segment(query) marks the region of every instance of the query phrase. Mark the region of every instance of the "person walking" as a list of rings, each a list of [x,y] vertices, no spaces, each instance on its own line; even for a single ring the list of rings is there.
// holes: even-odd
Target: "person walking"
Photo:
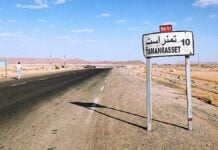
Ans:
[[[21,78],[21,73],[22,67],[19,61],[16,66],[16,70],[17,78],[18,79],[20,80]]]

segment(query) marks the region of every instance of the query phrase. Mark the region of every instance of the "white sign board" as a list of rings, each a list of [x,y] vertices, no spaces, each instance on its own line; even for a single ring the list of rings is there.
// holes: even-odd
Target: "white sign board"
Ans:
[[[193,33],[190,31],[177,31],[173,32],[161,33],[160,32],[148,34],[144,34],[143,37],[143,51],[144,55],[146,58],[151,57],[172,56],[183,56],[194,55],[194,48]]]
[[[4,67],[8,64],[7,63],[6,61],[1,61],[0,59],[0,67]]]

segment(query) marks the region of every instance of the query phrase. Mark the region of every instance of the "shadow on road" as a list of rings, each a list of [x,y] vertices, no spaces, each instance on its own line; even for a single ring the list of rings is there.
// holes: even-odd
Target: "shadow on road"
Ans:
[[[87,109],[92,110],[95,112],[103,115],[126,123],[143,129],[147,129],[147,128],[128,121],[124,120],[121,119],[107,114],[94,109],[95,108],[104,108],[109,109],[120,112],[132,115],[143,118],[147,119],[145,118],[147,117],[143,116],[133,113],[129,112],[118,109],[117,109],[110,107],[105,106],[95,103],[79,102],[70,102],[70,103],[78,106],[83,107]],[[187,130],[188,130],[188,128],[181,126],[171,123],[167,122],[154,119],[151,120],[168,125],[180,128]]]
[[[120,121],[131,125],[137,127],[144,129],[148,129],[145,127],[141,126],[134,123],[129,122],[125,120],[123,120],[121,119],[107,114],[94,109],[95,108],[110,108],[96,103],[91,103],[75,102],[69,102],[72,104],[80,106],[90,110],[93,110],[95,112],[108,117],[112,118],[116,120],[119,120]]]

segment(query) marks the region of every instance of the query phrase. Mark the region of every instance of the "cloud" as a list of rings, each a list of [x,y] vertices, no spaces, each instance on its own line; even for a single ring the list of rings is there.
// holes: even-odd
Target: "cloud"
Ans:
[[[71,40],[73,38],[69,36],[56,36],[52,38],[55,38],[53,39],[62,40]]]
[[[130,26],[132,27],[128,27],[128,30],[133,31],[143,31],[145,27],[143,26]]]
[[[177,22],[165,22],[160,25],[172,25],[176,26],[177,24]]]
[[[212,19],[217,17],[217,15],[213,14],[209,15],[209,19],[210,17]]]
[[[58,5],[66,3],[66,0],[57,0],[53,3],[56,5]]]
[[[75,29],[71,30],[71,32],[78,33],[85,33],[83,32],[93,33],[95,31],[93,29],[85,28],[83,29]]]
[[[76,37],[76,39],[71,36],[54,36],[56,37],[52,37],[57,40],[61,40],[67,42],[71,44],[77,44],[92,43],[97,41],[92,39],[87,38],[89,39],[77,39]]]
[[[9,23],[17,23],[17,21],[15,20],[8,20]]]
[[[116,23],[120,24],[125,23],[128,21],[126,20],[122,19],[124,20],[116,20]]]
[[[193,19],[193,18],[189,16],[190,17],[185,18],[185,22],[188,23],[192,21]]]
[[[34,0],[34,3],[32,4],[21,5],[23,4],[18,4],[15,6],[19,8],[30,9],[41,9],[48,8],[48,5],[46,0]]]
[[[9,32],[2,32],[1,34],[0,32],[0,36],[3,37],[15,37],[17,36],[13,33]]]
[[[81,40],[81,42],[96,42],[96,40],[90,39],[83,39],[85,40]]]
[[[20,38],[24,37],[22,34],[22,32],[13,33],[11,32],[1,32],[0,35],[0,37],[11,38]]]
[[[96,16],[97,18],[104,17],[102,18],[107,18],[111,16],[111,14],[109,13],[101,13],[100,15]]]
[[[45,23],[47,21],[43,19],[39,19],[39,20],[36,21],[40,23]]]
[[[144,24],[146,25],[150,25],[153,24],[149,21],[144,21]]]
[[[193,6],[198,7],[205,8],[205,7],[218,5],[218,0],[196,0],[193,4]]]
[[[29,36],[25,35],[21,32],[0,32],[0,38],[6,40],[13,40],[26,42],[27,41],[33,40],[33,38]]]
[[[106,17],[106,18],[111,16],[111,14],[107,13],[102,13],[101,15],[102,17]]]
[[[90,39],[73,39],[69,42],[71,42],[71,44],[79,44],[82,45],[80,44],[91,43],[96,42],[96,40]]]

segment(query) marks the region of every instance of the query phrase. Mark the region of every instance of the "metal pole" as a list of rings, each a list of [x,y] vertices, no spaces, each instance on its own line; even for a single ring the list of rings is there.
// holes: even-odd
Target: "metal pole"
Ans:
[[[50,70],[52,69],[52,58],[50,57],[52,57],[50,52],[49,64]]]
[[[6,76],[7,78],[7,69],[8,71],[7,66],[7,61],[5,61],[5,66]]]
[[[64,54],[64,69],[66,66],[65,67],[66,64],[66,58]]]
[[[146,99],[147,115],[147,130],[150,131],[152,127],[152,104],[151,89],[151,64],[150,60],[151,62],[150,58],[147,58],[146,61]]]
[[[185,56],[185,65],[186,69],[185,67],[186,71],[186,87],[187,103],[187,112],[188,128],[190,130],[192,130],[192,103],[191,90],[191,86],[190,71],[190,56]]]

